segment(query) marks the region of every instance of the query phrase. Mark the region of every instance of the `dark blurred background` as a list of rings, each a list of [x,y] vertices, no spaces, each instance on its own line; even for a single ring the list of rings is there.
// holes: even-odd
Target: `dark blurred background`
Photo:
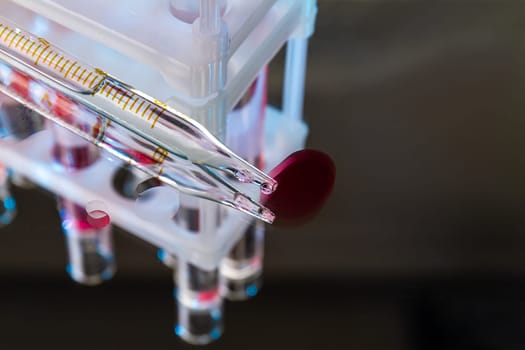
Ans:
[[[320,0],[317,30],[311,41],[305,112],[310,128],[309,146],[330,153],[337,164],[338,178],[335,191],[322,213],[307,225],[292,229],[268,228],[264,286],[259,296],[248,302],[226,304],[226,334],[211,349],[525,349],[525,221],[523,213],[525,194],[525,104],[525,1],[442,1]],[[65,271],[66,253],[53,197],[42,191],[15,190],[20,212],[15,222],[1,231],[3,242],[0,248],[0,348],[5,349],[164,349],[190,348],[172,334],[174,314],[171,273],[155,259],[156,249],[118,230],[115,237],[119,272],[113,280],[97,289],[79,286],[70,281]],[[279,105],[284,54],[280,54],[271,68],[270,102]]]

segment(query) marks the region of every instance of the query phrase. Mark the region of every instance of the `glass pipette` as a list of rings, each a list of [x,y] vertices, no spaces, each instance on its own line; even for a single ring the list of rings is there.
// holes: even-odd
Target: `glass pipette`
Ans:
[[[143,170],[185,193],[217,202],[237,209],[267,222],[273,222],[274,214],[239,191],[232,184],[233,180],[259,185],[262,193],[272,193],[276,187],[276,181],[243,160],[221,143],[202,126],[163,103],[152,98],[100,70],[80,63],[49,44],[46,40],[22,31],[5,19],[0,18],[0,60],[7,64],[7,68],[23,72],[33,79],[34,90],[40,93],[20,93],[15,87],[9,86],[9,79],[3,79],[0,90],[36,110],[43,115]],[[80,128],[56,113],[51,95],[75,102],[84,109],[85,128]]]

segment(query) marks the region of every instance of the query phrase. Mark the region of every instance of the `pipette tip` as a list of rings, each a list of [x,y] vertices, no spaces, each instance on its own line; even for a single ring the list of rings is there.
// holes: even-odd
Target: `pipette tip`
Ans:
[[[267,223],[272,223],[275,219],[275,215],[272,211],[257,203],[245,195],[239,192],[235,196],[234,203],[235,201],[235,208],[262,220]]]

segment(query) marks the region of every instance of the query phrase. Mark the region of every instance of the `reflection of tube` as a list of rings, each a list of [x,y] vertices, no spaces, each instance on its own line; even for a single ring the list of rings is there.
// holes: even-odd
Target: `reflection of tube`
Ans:
[[[264,224],[260,222],[253,222],[235,245],[228,256],[221,261],[220,272],[220,288],[221,294],[231,300],[242,300],[257,295],[262,279],[262,264],[264,252]],[[265,68],[260,74],[233,111],[229,114],[227,137],[227,145],[249,162],[261,168],[263,167],[262,150],[263,130],[266,102],[266,88],[267,72]]]
[[[86,285],[96,285],[112,277],[115,271],[115,264],[112,243],[111,226],[108,221],[93,219],[85,208],[65,198],[59,198],[59,206],[63,229],[66,237],[69,259],[67,270],[73,280]],[[55,138],[55,145],[53,152],[55,160],[64,167],[66,171],[76,171],[90,166],[98,158],[98,149],[92,144],[63,128],[57,125],[52,125]],[[76,113],[75,106],[61,103],[61,110],[54,112],[67,118]],[[97,227],[93,226],[95,222]]]

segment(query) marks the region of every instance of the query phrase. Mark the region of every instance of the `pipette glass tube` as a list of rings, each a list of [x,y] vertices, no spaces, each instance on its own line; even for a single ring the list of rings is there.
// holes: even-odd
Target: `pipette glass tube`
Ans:
[[[262,266],[264,251],[264,223],[253,221],[227,257],[222,260],[220,267],[220,291],[223,296],[231,300],[243,300],[255,296],[259,291],[262,279]],[[261,168],[263,167],[262,148],[264,117],[265,116],[267,71],[265,68],[248,90],[228,117],[227,145],[249,162]]]
[[[66,198],[58,198],[59,207],[62,224],[67,243],[69,262],[67,266],[67,271],[75,282],[87,285],[97,285],[112,277],[115,271],[115,262],[112,245],[112,232],[109,220],[96,220],[93,213],[88,213],[85,207],[81,206]],[[58,125],[52,124],[55,141],[53,152],[54,159],[67,171],[78,171],[88,167],[95,162],[99,154],[99,148]],[[69,119],[77,113],[75,104],[68,105],[65,100],[56,105],[61,107],[55,113]]]
[[[274,220],[274,214],[236,189],[233,185],[237,182],[256,184],[264,194],[273,192],[277,185],[274,180],[242,159],[221,143],[201,125],[163,103],[120,81],[99,69],[89,67],[51,45],[46,40],[19,29],[7,20],[0,18],[0,61],[5,62],[4,69],[26,74],[37,82],[44,91],[39,96],[21,96],[10,84],[9,79],[2,79],[0,90],[59,124],[134,165],[141,165],[141,169],[186,194],[203,198],[234,208],[270,223]],[[55,116],[50,108],[53,103],[49,98],[51,94],[60,96],[82,107],[85,127],[80,130],[71,120]],[[145,155],[153,161],[146,165],[135,159],[130,153]],[[107,130],[110,124],[112,130]]]

